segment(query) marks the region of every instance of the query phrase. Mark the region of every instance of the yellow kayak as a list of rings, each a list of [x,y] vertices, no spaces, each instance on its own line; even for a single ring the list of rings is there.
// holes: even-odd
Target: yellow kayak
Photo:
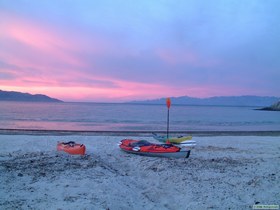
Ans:
[[[179,144],[185,141],[191,140],[192,138],[192,136],[179,136],[177,137],[169,137],[169,141],[170,143]],[[158,135],[154,133],[152,134],[153,136],[153,138],[161,142],[164,142],[164,144],[167,140],[167,136],[164,136]]]

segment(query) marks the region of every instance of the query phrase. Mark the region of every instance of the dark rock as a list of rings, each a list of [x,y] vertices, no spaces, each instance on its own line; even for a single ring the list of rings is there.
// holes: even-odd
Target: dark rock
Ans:
[[[268,107],[265,107],[258,110],[274,111],[280,111],[280,101],[277,102],[272,105]]]

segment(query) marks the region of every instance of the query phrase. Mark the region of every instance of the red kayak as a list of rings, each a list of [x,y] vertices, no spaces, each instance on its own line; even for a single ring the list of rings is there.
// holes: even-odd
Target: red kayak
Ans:
[[[181,147],[183,148],[170,144],[157,144],[151,143],[145,140],[124,139],[119,143],[119,147],[124,151],[130,153],[148,156],[162,157],[175,158],[188,158],[190,154],[190,149],[185,148],[187,147]]]
[[[86,148],[85,145],[81,144],[78,144],[72,141],[68,142],[58,142],[57,147],[57,151],[63,151],[73,155],[85,155]]]

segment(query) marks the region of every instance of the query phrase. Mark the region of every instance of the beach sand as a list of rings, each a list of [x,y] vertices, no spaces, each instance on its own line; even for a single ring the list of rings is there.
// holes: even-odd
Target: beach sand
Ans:
[[[139,156],[125,153],[118,148],[117,143],[122,139],[128,137],[116,136],[64,136],[0,135],[1,146],[0,151],[0,209],[117,209],[170,209],[174,210],[183,209],[252,209],[253,204],[280,205],[280,136],[199,136],[192,138],[197,142],[197,146],[193,149],[188,159],[174,159]],[[87,148],[86,156],[72,156],[65,153],[56,151],[56,141],[71,141],[69,140],[85,144]],[[152,137],[129,137],[136,139],[152,140]]]

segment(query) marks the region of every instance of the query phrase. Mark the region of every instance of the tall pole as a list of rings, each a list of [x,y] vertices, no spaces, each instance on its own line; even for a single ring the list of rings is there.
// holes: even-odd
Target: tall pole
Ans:
[[[165,141],[169,142],[169,111],[171,104],[171,102],[170,98],[167,98],[166,100],[166,104],[168,109],[167,120],[167,140]]]
[[[167,142],[169,139],[169,110],[168,108],[167,121]]]

